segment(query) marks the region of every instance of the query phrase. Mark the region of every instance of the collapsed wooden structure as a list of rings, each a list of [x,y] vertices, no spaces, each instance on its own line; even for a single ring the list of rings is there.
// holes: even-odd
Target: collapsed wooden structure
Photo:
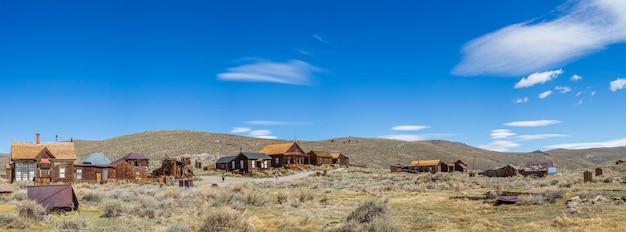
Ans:
[[[184,157],[179,159],[175,158],[165,158],[162,162],[162,166],[152,171],[152,176],[169,176],[173,177],[177,179],[189,179],[194,177],[193,169],[195,169],[191,163],[191,159],[188,157]]]

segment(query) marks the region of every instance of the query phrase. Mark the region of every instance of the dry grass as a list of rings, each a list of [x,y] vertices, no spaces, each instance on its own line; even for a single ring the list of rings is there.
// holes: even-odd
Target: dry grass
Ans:
[[[625,184],[600,182],[583,185],[581,173],[561,174],[543,179],[470,177],[460,174],[419,174],[391,173],[386,169],[350,169],[345,171],[329,172],[327,176],[313,176],[290,182],[271,182],[237,184],[219,188],[204,186],[182,189],[167,186],[162,188],[156,185],[111,184],[101,185],[78,184],[73,186],[81,203],[81,213],[71,212],[67,216],[53,215],[52,223],[36,221],[36,216],[22,217],[18,210],[22,193],[17,193],[0,203],[0,229],[59,230],[110,231],[118,230],[165,231],[191,231],[210,230],[217,227],[237,230],[260,231],[413,231],[420,230],[449,231],[498,231],[514,229],[552,231],[605,231],[626,226],[626,203],[611,200],[626,195]],[[494,206],[495,199],[472,200],[452,198],[458,196],[484,196],[488,191],[495,197],[508,191],[528,194],[539,198],[529,200],[527,204]],[[575,196],[586,200],[572,210],[565,205],[566,200]],[[606,171],[603,179],[619,178],[623,173]],[[595,203],[589,202],[601,194],[605,200]]]

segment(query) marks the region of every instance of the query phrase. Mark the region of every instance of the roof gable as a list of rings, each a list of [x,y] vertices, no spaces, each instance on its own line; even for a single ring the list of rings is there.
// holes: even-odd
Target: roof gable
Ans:
[[[217,160],[216,163],[227,163],[234,159],[236,157],[234,156],[224,156],[226,157],[222,157]]]
[[[10,160],[31,159],[36,159],[40,154],[45,147],[48,151],[54,158],[58,159],[75,160],[76,158],[76,151],[73,143],[67,143],[63,142],[59,143],[41,143],[39,144],[27,142],[13,142],[11,146]]]
[[[35,158],[38,159],[55,159],[54,155],[45,147],[44,147]]]
[[[337,159],[341,156],[345,158],[349,158],[348,157],[344,155],[340,152],[332,152],[334,153],[330,153],[330,154],[333,159]]]
[[[100,152],[94,152],[96,153],[92,153],[88,158],[83,161],[83,164],[107,164],[111,163],[111,161],[104,153]]]
[[[319,157],[332,158],[331,154],[329,152],[323,151],[313,151],[313,150],[308,153],[309,155],[313,155]]]
[[[296,142],[287,142],[289,143],[271,144],[267,145],[259,152],[264,153],[269,155],[284,154],[292,153],[301,154],[305,154],[305,153]]]

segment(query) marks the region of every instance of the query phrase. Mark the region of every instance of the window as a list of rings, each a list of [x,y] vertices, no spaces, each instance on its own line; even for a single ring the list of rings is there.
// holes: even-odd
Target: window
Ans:
[[[279,157],[275,158],[275,164],[279,164],[279,158],[277,158]]]
[[[18,181],[22,181],[22,172],[23,164],[21,163],[15,163],[15,180]]]
[[[30,180],[35,177],[36,163],[29,163],[29,173],[28,171],[29,176],[28,176],[27,180]]]
[[[261,163],[262,168],[267,168],[268,164],[268,161],[266,160]]]
[[[76,178],[79,180],[83,179],[82,178],[82,169],[77,169],[76,172]]]
[[[235,161],[232,161],[231,164],[232,168],[230,169],[235,169]]]
[[[251,168],[256,168],[256,162],[257,161],[253,160],[251,162]]]
[[[65,178],[65,167],[60,167],[59,170],[59,178]]]
[[[244,167],[244,160],[240,160],[240,169],[243,169]]]
[[[105,167],[102,171],[102,179],[108,179],[108,169],[106,168]]]

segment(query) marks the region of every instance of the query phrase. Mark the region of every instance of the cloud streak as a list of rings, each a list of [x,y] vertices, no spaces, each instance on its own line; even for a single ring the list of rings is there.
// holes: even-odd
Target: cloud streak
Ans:
[[[623,139],[619,139],[601,142],[578,143],[568,143],[545,146],[548,148],[553,149],[559,149],[557,148],[566,149],[585,149],[594,148],[615,147],[626,146],[626,138],[621,138]]]
[[[418,141],[435,139],[439,139],[445,137],[451,136],[454,134],[391,134],[393,135],[388,135],[380,136],[377,138],[391,139],[405,141]]]
[[[549,91],[542,92],[541,95],[540,93],[538,97],[541,99],[547,98],[549,96],[553,93],[551,90],[547,90]]]
[[[619,78],[615,80],[610,82],[610,86],[609,89],[613,92],[617,92],[615,91],[623,89],[626,84],[626,78]]]
[[[517,135],[510,130],[504,129],[495,129],[497,130],[492,130],[491,134],[491,138],[494,139],[505,139]]]
[[[324,39],[320,36],[316,34],[311,35],[317,40],[321,42],[334,48],[336,48],[338,47],[328,41]]]
[[[243,127],[234,127],[231,131],[230,133],[246,133],[251,131],[251,128]]]
[[[279,62],[261,61],[254,63],[228,68],[226,72],[217,74],[217,78],[220,80],[229,81],[252,82],[266,82],[296,85],[311,85],[313,73],[321,71],[321,69],[303,61],[297,60],[291,60],[283,63]]]
[[[583,56],[599,51],[609,45],[626,41],[626,1],[606,0],[593,0],[585,1],[579,0],[558,8],[563,10],[553,19],[540,18],[507,26],[498,30],[472,40],[465,45],[462,50],[463,58],[451,72],[456,75],[471,76],[480,75],[497,75],[510,76],[523,75],[547,69],[568,63]]]
[[[561,121],[555,120],[536,120],[532,121],[517,121],[506,123],[505,124],[506,126],[521,127],[532,127],[547,126],[555,124],[561,123]]]
[[[527,88],[538,84],[542,84],[552,80],[556,78],[561,74],[563,73],[563,69],[558,69],[560,70],[556,70],[543,72],[534,73],[525,78],[523,78],[518,82],[515,84],[514,88],[516,89],[523,88]]]
[[[424,129],[430,128],[430,126],[426,126],[408,125],[399,125],[401,126],[396,126],[392,127],[392,130],[403,131],[416,131]]]
[[[519,98],[515,100],[515,103],[519,104],[522,103],[527,103],[529,101],[528,97],[523,97],[525,98]]]
[[[283,121],[263,120],[254,120],[250,121],[247,121],[244,123],[252,125],[275,126],[279,126],[296,125],[301,125],[312,124],[309,122],[295,122]]]
[[[519,147],[520,145],[519,143],[511,142],[513,141],[501,140],[495,140],[488,144],[483,145],[479,145],[478,147],[486,150],[496,151],[503,152],[507,151],[512,148]]]

